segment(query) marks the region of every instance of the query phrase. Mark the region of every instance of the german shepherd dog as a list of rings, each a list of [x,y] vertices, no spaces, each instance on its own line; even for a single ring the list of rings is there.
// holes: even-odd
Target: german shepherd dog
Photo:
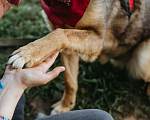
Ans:
[[[124,8],[123,9],[123,4],[129,3],[129,0],[89,0],[88,6],[86,8],[83,15],[77,22],[74,26],[65,23],[59,28],[55,27],[52,21],[47,17],[48,22],[53,31],[44,37],[28,44],[29,45],[24,46],[13,52],[7,64],[11,64],[13,68],[21,68],[25,65],[27,67],[32,67],[37,65],[45,60],[49,56],[56,51],[60,51],[61,53],[62,62],[66,69],[64,73],[65,79],[65,88],[63,96],[60,101],[53,105],[54,109],[53,108],[52,114],[70,111],[75,106],[76,98],[76,94],[78,87],[77,83],[78,69],[79,57],[83,60],[92,62],[97,59],[103,64],[109,61],[115,66],[127,69],[132,77],[136,79],[142,79],[146,82],[150,82],[150,18],[150,0],[136,0],[134,4],[134,10],[129,10],[130,12]],[[66,5],[70,7],[71,6],[71,2],[80,0],[63,0]],[[147,95],[150,95],[150,84],[147,89]],[[63,1],[57,0],[52,0],[59,3]]]

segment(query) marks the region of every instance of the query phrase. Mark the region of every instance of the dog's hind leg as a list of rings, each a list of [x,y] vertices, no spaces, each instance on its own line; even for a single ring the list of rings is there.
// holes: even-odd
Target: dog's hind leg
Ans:
[[[150,82],[150,52],[149,54],[150,46],[150,39],[140,44],[134,51],[130,61],[128,63],[127,67],[129,71],[131,76],[132,76],[136,79],[142,79],[146,82]],[[150,96],[150,84],[147,89],[147,95]]]
[[[149,97],[150,100],[150,82],[147,88],[147,94]]]
[[[78,56],[68,55],[64,53],[61,53],[61,56],[63,64],[64,65],[66,69],[64,73],[65,81],[65,89],[62,99],[60,101],[53,105],[51,106],[54,108],[51,113],[51,114],[55,114],[65,112],[72,110],[75,105],[76,98],[76,94],[78,87],[77,79],[78,75],[78,68],[79,58]]]

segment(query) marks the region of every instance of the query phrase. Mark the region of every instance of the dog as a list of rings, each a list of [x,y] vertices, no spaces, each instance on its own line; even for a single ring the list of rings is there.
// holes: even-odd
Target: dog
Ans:
[[[65,88],[63,96],[60,101],[53,105],[54,109],[53,108],[52,114],[60,113],[69,111],[73,109],[75,105],[76,99],[76,95],[78,88],[77,82],[79,57],[83,60],[92,62],[97,59],[103,64],[109,61],[115,66],[122,68],[127,69],[132,77],[136,79],[142,79],[146,82],[150,82],[150,52],[149,54],[150,46],[150,4],[150,0],[82,0],[46,0],[41,0],[42,6],[45,12],[45,18],[52,32],[47,35],[46,36],[28,44],[29,45],[24,46],[13,52],[7,64],[11,64],[13,68],[23,68],[23,66],[30,67],[36,66],[45,60],[49,56],[56,51],[60,51],[61,53],[62,62],[66,69],[64,74],[65,80]],[[150,84],[147,89],[147,95],[150,95]],[[64,7],[58,7],[61,3]],[[66,10],[72,10],[73,12],[68,11]],[[54,5],[57,4],[55,9]]]

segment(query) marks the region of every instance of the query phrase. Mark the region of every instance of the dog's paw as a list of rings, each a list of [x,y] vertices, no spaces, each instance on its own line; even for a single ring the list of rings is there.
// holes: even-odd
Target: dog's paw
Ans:
[[[60,113],[67,112],[73,109],[74,105],[73,104],[69,104],[67,105],[63,104],[63,101],[60,101],[56,103],[51,106],[53,108],[55,108],[51,111],[51,115],[57,114]]]
[[[7,65],[11,65],[12,70],[14,68],[23,68],[24,65],[30,61],[31,61],[30,49],[29,51],[29,49],[27,50],[28,49],[19,48],[19,49],[15,51],[11,54],[7,63]]]
[[[149,102],[150,100],[150,82],[147,88],[147,95],[149,98]]]
[[[40,112],[38,114],[37,112],[37,117],[36,118],[38,119],[43,118],[48,116],[44,114],[45,113]]]
[[[29,46],[25,46],[23,47],[22,47],[15,51],[11,54],[7,63],[7,65],[11,65],[11,67],[12,69],[17,68],[23,68],[24,66],[30,68],[28,67],[32,67],[36,65],[36,64],[42,62],[39,60],[41,60],[39,56],[41,55],[38,53],[39,52],[33,49],[31,50]]]

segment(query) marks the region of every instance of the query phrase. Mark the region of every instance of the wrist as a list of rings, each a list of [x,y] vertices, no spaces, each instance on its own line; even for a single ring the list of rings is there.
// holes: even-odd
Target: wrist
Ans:
[[[2,80],[1,81],[3,86],[6,87],[4,86],[8,87],[6,86],[11,86],[13,89],[13,87],[17,89],[18,91],[20,88],[20,91],[24,90],[23,91],[26,89],[24,85],[22,83],[19,77],[20,76],[18,76],[14,74],[5,73],[3,76]]]
[[[7,77],[3,77],[2,82],[2,83],[4,87],[4,89],[0,89],[0,116],[7,117],[5,118],[11,119],[13,115],[15,108],[20,98],[24,91],[23,87],[18,84],[17,81],[10,79],[6,79],[9,77],[5,78]]]
[[[2,78],[1,82],[4,88],[0,90],[0,94],[2,90],[3,92],[7,89],[8,90],[12,90],[16,92],[17,93],[21,93],[19,92],[23,93],[25,89],[24,88],[22,84],[22,83],[15,79],[3,78]]]

